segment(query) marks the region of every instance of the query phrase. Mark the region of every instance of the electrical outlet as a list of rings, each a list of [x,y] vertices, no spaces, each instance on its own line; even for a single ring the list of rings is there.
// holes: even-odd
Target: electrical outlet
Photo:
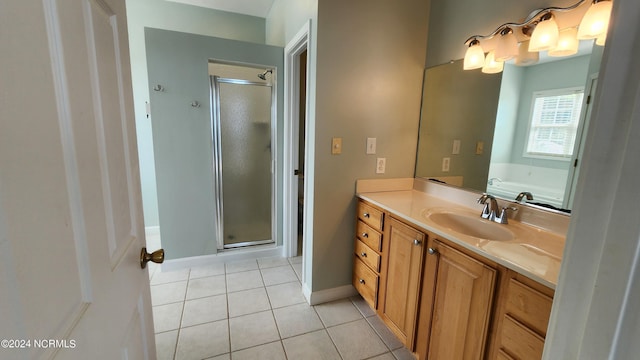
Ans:
[[[444,157],[442,161],[442,171],[445,172],[449,172],[450,168],[450,158],[448,157]]]
[[[386,158],[377,158],[376,165],[376,172],[377,174],[381,174],[385,173],[386,165]]]
[[[367,138],[366,149],[366,154],[375,154],[376,152],[376,138]]]
[[[331,153],[331,154],[336,155],[341,154],[342,146],[342,138],[337,137],[333,137],[335,138],[332,138]]]
[[[460,140],[454,140],[453,143],[452,154],[460,154],[460,150],[461,142]]]
[[[480,155],[483,154],[484,142],[482,141],[477,141],[476,146],[476,155]]]

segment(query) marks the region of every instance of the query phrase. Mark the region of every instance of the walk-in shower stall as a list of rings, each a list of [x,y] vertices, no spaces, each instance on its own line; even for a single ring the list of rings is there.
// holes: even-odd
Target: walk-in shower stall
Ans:
[[[234,76],[234,78],[215,74],[210,76],[211,92],[211,133],[212,139],[215,205],[218,250],[256,245],[274,243],[273,227],[274,197],[273,145],[274,143],[275,93],[271,77],[274,73],[272,69],[263,70],[250,67],[238,70],[236,74],[247,73],[251,76]]]

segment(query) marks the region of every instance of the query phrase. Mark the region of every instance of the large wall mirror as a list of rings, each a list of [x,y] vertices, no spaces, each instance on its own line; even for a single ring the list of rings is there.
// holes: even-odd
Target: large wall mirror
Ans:
[[[592,46],[591,42],[583,42],[580,53],[570,58],[541,58],[537,65],[517,66],[507,63],[502,74],[483,74],[480,70],[464,71],[460,60],[426,69],[424,77],[423,101],[415,176],[434,179],[453,185],[491,194],[504,199],[513,200],[522,192],[530,193],[533,199],[522,198],[526,203],[569,213],[571,208],[583,145],[590,113],[589,95],[594,93],[603,47]]]

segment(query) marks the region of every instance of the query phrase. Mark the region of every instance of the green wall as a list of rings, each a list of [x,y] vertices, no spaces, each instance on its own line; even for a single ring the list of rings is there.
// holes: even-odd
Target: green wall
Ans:
[[[315,109],[315,152],[312,166],[314,186],[312,264],[313,277],[312,290],[317,291],[351,284],[353,257],[353,238],[355,223],[355,180],[362,178],[384,178],[413,177],[415,161],[429,10],[428,0],[408,0],[400,2],[390,2],[386,0],[358,0],[352,1],[326,0],[318,3],[316,100]],[[342,137],[343,149],[341,155],[331,155],[331,137]],[[377,155],[366,155],[366,137],[377,137]],[[386,157],[386,174],[375,174],[376,157]]]
[[[219,11],[162,0],[126,0],[133,89],[140,171],[145,227],[159,226],[158,217],[156,181],[151,124],[146,115],[145,102],[149,100],[146,51],[144,36],[144,28],[148,27],[178,31],[243,41],[259,43],[265,43],[265,19],[261,18]]]
[[[163,246],[169,259],[212,254],[216,252],[216,240],[215,236],[212,155],[210,116],[210,91],[208,69],[208,59],[213,59],[263,65],[276,68],[277,112],[277,142],[273,148],[278,166],[276,170],[280,175],[283,157],[282,153],[283,89],[283,71],[277,71],[283,68],[283,49],[278,47],[157,29],[145,29],[150,87],[160,83],[166,90],[161,92],[151,91],[152,124],[158,194],[159,218]],[[278,195],[275,215],[278,220],[282,218],[282,197]],[[281,220],[276,223],[276,238],[281,244],[282,234]],[[198,101],[202,106],[196,109],[190,105],[194,101]],[[280,190],[282,185],[280,180],[275,186]]]

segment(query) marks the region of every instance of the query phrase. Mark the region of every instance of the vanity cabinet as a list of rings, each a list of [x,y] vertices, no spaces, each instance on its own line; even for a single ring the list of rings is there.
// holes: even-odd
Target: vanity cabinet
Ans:
[[[380,298],[378,313],[383,321],[409,349],[413,348],[418,307],[419,293],[421,282],[422,268],[426,235],[422,232],[401,222],[393,217],[388,217],[385,225],[383,251],[385,258],[385,270],[381,275]]]
[[[488,336],[497,277],[497,269],[448,245],[444,241],[434,240],[429,242],[428,253],[425,263],[418,328],[417,341],[415,349],[420,359],[483,359]]]
[[[356,235],[354,241],[353,285],[393,333],[422,360],[461,359],[537,360],[541,358],[553,297],[553,290],[496,263],[447,239],[410,224],[361,199],[357,206]]]
[[[380,277],[380,273],[382,269],[383,255],[382,249],[383,243],[384,212],[360,200],[357,206],[357,218],[354,254],[353,285],[372,309],[377,309],[378,304]]]
[[[496,310],[496,322],[493,345],[493,355],[489,358],[496,359],[541,360],[553,299],[554,291],[513,271],[505,269],[505,275],[502,279],[500,300]]]

